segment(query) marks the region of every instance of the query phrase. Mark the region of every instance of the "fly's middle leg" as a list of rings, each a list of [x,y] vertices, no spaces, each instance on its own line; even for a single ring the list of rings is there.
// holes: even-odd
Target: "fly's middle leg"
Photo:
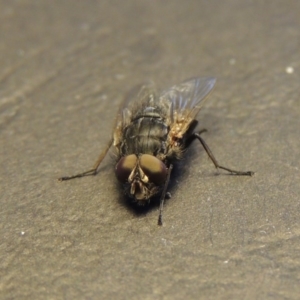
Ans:
[[[112,138],[109,143],[99,156],[99,157],[95,164],[93,168],[84,172],[70,176],[66,176],[58,178],[59,181],[64,181],[76,178],[78,178],[86,176],[96,175],[99,171],[99,167],[102,161],[106,155],[112,144],[113,140]]]
[[[231,173],[231,174],[238,175],[251,176],[255,173],[251,171],[239,171],[228,168],[220,165],[214,156],[212,152],[204,140],[201,136],[201,132],[202,133],[206,131],[205,129],[197,133],[193,133],[189,138],[187,141],[186,145],[187,147],[196,139],[198,139],[202,145],[209,157],[217,169],[222,169]]]

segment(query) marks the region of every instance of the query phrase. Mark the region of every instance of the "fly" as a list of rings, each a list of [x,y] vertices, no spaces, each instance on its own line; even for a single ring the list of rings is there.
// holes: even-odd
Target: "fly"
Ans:
[[[196,117],[208,95],[217,81],[213,78],[193,78],[170,88],[158,94],[153,85],[143,85],[137,96],[121,109],[117,117],[116,125],[110,141],[100,155],[93,168],[87,171],[71,176],[62,177],[58,180],[63,181],[85,176],[96,175],[99,171],[100,164],[106,155],[109,149],[113,146],[117,154],[117,162],[115,168],[115,175],[122,184],[126,195],[139,205],[145,205],[156,195],[160,194],[160,201],[158,221],[158,225],[162,225],[163,206],[174,163],[182,158],[186,150],[194,140],[198,140],[217,169],[222,169],[236,175],[252,176],[254,173],[250,171],[237,171],[223,166],[218,163],[209,147],[201,136],[202,131],[196,131],[197,121]]]

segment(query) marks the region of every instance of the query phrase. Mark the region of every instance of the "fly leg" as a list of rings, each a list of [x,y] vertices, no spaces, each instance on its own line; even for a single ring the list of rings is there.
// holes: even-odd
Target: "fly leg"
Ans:
[[[171,163],[168,169],[167,177],[164,186],[163,191],[161,195],[160,201],[159,214],[158,221],[158,225],[161,226],[163,225],[162,217],[163,211],[164,200],[165,200],[167,188],[169,183],[170,177],[171,172],[173,168],[173,166]]]
[[[76,178],[84,177],[85,176],[96,175],[99,171],[99,167],[102,161],[106,155],[112,144],[113,140],[112,138],[109,143],[99,156],[99,157],[95,164],[93,168],[84,172],[74,175],[70,176],[66,176],[58,178],[59,181],[64,181]]]
[[[204,139],[199,135],[207,130],[204,130],[206,129],[202,130],[198,133],[193,133],[187,141],[187,146],[189,146],[193,140],[198,139],[202,145],[209,157],[217,169],[222,169],[231,173],[231,174],[240,175],[251,176],[255,173],[251,171],[237,171],[220,165],[217,161],[212,152],[204,140]]]

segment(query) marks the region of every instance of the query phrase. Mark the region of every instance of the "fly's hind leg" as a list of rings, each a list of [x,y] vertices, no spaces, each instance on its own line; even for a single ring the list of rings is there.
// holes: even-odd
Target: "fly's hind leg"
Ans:
[[[106,155],[112,144],[113,140],[112,138],[109,143],[105,149],[103,150],[95,164],[93,168],[84,172],[74,175],[70,176],[66,176],[58,178],[59,181],[64,181],[76,178],[78,178],[86,176],[96,175],[99,171],[99,167],[102,161]]]
[[[255,173],[251,171],[237,171],[220,165],[217,161],[212,152],[204,140],[200,135],[202,133],[206,131],[207,130],[203,130],[198,133],[193,133],[190,137],[187,142],[187,146],[189,146],[193,140],[198,139],[202,145],[209,157],[214,164],[217,169],[222,169],[231,173],[231,174],[240,175],[251,176]]]

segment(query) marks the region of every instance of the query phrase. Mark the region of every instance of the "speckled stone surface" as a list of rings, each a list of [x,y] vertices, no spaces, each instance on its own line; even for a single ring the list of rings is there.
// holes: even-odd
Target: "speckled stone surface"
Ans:
[[[0,1],[0,159],[1,163],[0,176],[0,299],[300,299],[300,175],[299,171],[300,141],[299,137],[300,121],[299,87],[300,81],[300,1],[261,1],[216,0],[208,1],[43,1],[24,0],[20,1]],[[209,129],[203,136],[219,162],[228,167],[256,172],[252,178],[229,176],[224,172],[218,173],[199,144],[195,142],[177,169],[170,186],[172,197],[166,202],[163,227],[157,227],[158,206],[154,205],[145,213],[138,213],[126,204],[114,175],[114,157],[107,156],[98,175],[66,182],[58,182],[56,178],[89,169],[109,140],[118,106],[131,88],[147,80],[154,80],[161,89],[193,76],[215,76],[218,83],[199,116],[199,128]]]

